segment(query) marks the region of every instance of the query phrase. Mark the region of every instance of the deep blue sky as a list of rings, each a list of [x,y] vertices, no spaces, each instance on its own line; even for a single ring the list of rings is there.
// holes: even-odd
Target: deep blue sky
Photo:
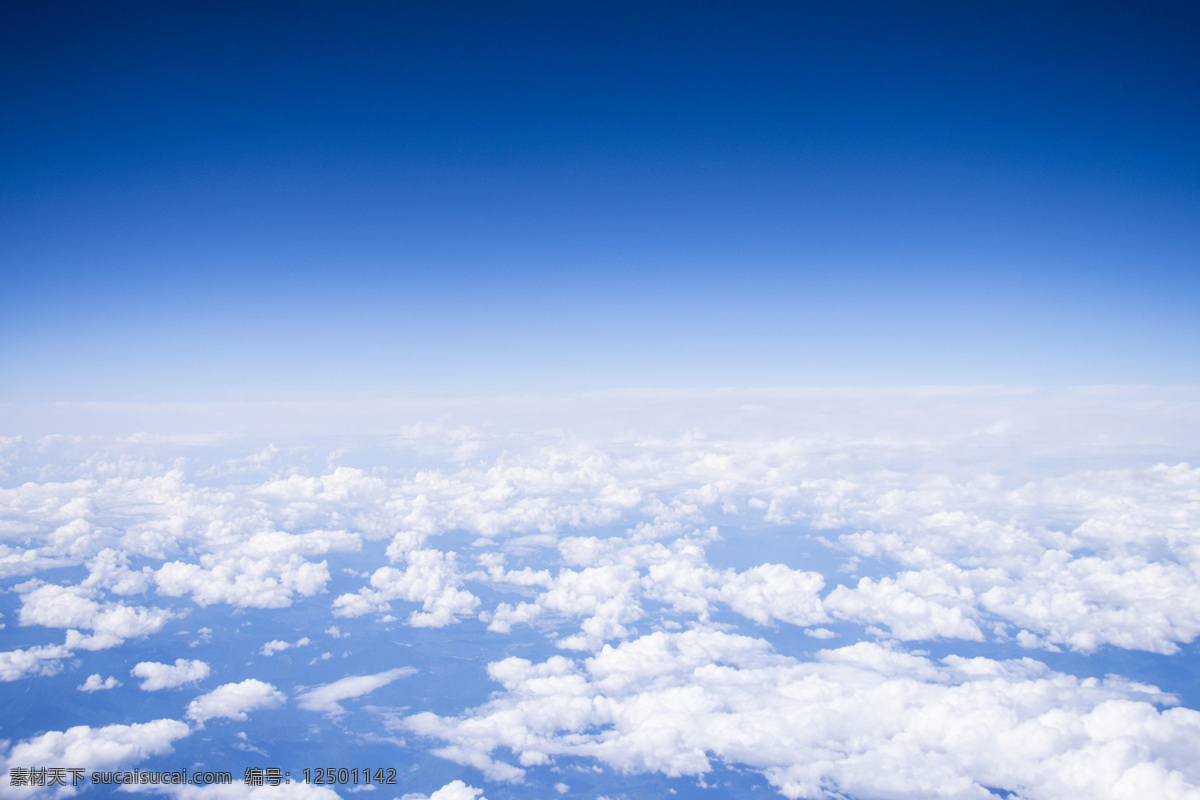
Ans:
[[[1200,10],[1188,4],[904,3],[23,3],[0,5],[0,267],[3,271],[0,396],[31,399],[188,397],[243,390],[428,389],[531,390],[649,386],[1200,382]]]

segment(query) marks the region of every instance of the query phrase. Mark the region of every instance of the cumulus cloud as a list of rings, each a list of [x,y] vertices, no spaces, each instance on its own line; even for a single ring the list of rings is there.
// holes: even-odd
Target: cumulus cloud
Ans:
[[[643,600],[667,603],[677,613],[694,615],[707,622],[715,603],[724,603],[734,611],[763,625],[779,621],[805,626],[828,621],[819,593],[825,583],[821,574],[768,563],[744,571],[715,569],[706,560],[705,545],[717,537],[715,530],[703,532],[692,530],[670,542],[646,540],[664,534],[661,515],[657,526],[636,528],[628,538],[567,537],[558,546],[568,564],[583,566],[580,570],[562,569],[551,579],[528,583],[547,587],[535,600],[515,605],[503,603],[486,616],[491,631],[508,632],[514,624],[527,624],[546,616],[583,618],[579,633],[561,639],[557,645],[566,649],[595,650],[605,642],[630,635],[630,625],[644,617]]]
[[[969,587],[940,575],[934,569],[919,572],[905,571],[895,578],[885,577],[878,580],[863,577],[853,590],[840,585],[825,598],[825,607],[837,617],[862,622],[887,625],[895,637],[905,641],[932,639],[940,637],[982,641],[984,637],[976,621],[981,616],[974,606],[974,594]]]
[[[489,630],[503,633],[508,632],[513,624],[530,622],[549,612],[566,616],[584,616],[580,632],[561,641],[560,646],[570,649],[586,649],[598,647],[607,639],[629,635],[628,625],[643,617],[643,611],[638,599],[639,573],[627,565],[607,565],[577,570],[561,569],[548,590],[539,595],[536,601],[515,606],[502,603],[490,617]]]
[[[212,718],[223,718],[235,720],[246,720],[250,711],[281,706],[286,702],[286,697],[271,684],[255,679],[247,679],[241,682],[225,684],[195,699],[187,705],[186,717],[201,723]]]
[[[88,564],[89,575],[81,585],[99,587],[120,595],[140,594],[145,592],[149,586],[153,575],[153,571],[148,565],[135,572],[128,567],[129,558],[126,553],[112,548],[105,548],[93,557]]]
[[[482,790],[466,785],[462,780],[455,780],[439,789],[428,795],[413,793],[409,793],[402,796],[401,800],[478,800],[487,800],[482,795]]]
[[[820,624],[829,617],[868,625],[904,641],[947,637],[981,642],[987,631],[1032,647],[1058,644],[1086,653],[1104,644],[1169,653],[1200,635],[1200,585],[1193,579],[1199,561],[1193,533],[1200,526],[1195,497],[1200,496],[1200,472],[1185,465],[1093,473],[1081,472],[1014,487],[993,475],[970,475],[956,482],[942,475],[854,474],[841,477],[809,477],[804,442],[777,442],[769,451],[755,452],[753,442],[681,443],[658,451],[666,472],[656,475],[658,486],[679,476],[679,496],[701,504],[648,504],[654,520],[630,528],[629,536],[606,539],[570,537],[559,540],[564,562],[585,569],[560,572],[546,590],[531,601],[502,604],[486,616],[494,631],[539,619],[582,616],[590,631],[561,640],[564,645],[594,649],[602,638],[622,638],[630,622],[640,619],[644,599],[669,603],[679,613],[694,613],[703,621],[715,602],[762,623]],[[695,517],[697,507],[718,504],[762,509],[764,520],[774,525],[857,529],[813,546],[851,553],[855,565],[870,558],[885,574],[824,588],[825,577],[813,572],[767,563],[739,573],[709,567],[703,553],[704,538],[679,532],[679,520]],[[688,464],[687,479],[712,481],[690,489],[683,475],[670,473],[671,458]],[[493,563],[481,574],[499,582],[519,573],[501,570]],[[613,580],[617,571],[630,578],[635,570],[644,585]],[[783,462],[768,471],[762,462],[768,456]],[[588,609],[604,607],[604,616]]]
[[[323,590],[330,577],[326,561],[312,562],[304,557],[334,551],[356,551],[362,546],[360,536],[340,531],[322,531],[300,535],[293,535],[281,532],[263,532],[200,556],[199,564],[177,560],[163,564],[154,574],[158,593],[169,596],[190,595],[200,607],[222,602],[241,607],[278,608],[289,606],[295,594],[311,596]]]
[[[188,735],[191,731],[186,723],[171,719],[161,719],[150,722],[125,725],[111,725],[102,727],[76,726],[63,731],[50,731],[16,744],[5,754],[3,761],[7,771],[0,778],[5,788],[16,796],[21,796],[22,789],[11,787],[8,769],[33,765],[59,765],[92,769],[99,769],[136,763],[151,757],[173,753],[172,742]],[[29,790],[28,795],[39,790]]]
[[[758,621],[819,625],[822,614],[877,627],[905,640],[938,637],[978,639],[999,623],[1018,642],[1056,644],[1088,653],[1103,643],[1167,653],[1200,634],[1193,569],[1197,471],[1185,465],[1068,473],[1010,486],[993,474],[962,470],[956,477],[943,449],[1006,439],[1021,429],[983,426],[940,440],[899,436],[814,443],[801,437],[658,437],[639,442],[635,459],[611,445],[570,443],[504,454],[491,462],[386,479],[342,467],[320,476],[291,475],[254,486],[217,490],[190,484],[179,469],[154,477],[87,478],[68,483],[29,484],[0,494],[18,526],[57,525],[44,548],[47,556],[87,555],[90,575],[76,594],[99,603],[91,588],[131,594],[151,585],[167,596],[190,596],[200,605],[224,602],[243,607],[280,607],[324,589],[329,579],[327,564],[311,557],[360,549],[363,538],[394,537],[388,554],[408,567],[378,572],[371,586],[335,600],[340,616],[386,613],[393,599],[422,603],[409,624],[439,626],[474,612],[475,600],[427,539],[454,527],[515,542],[533,532],[553,542],[560,529],[628,520],[636,538],[654,531],[661,538],[687,517],[699,523],[710,509],[746,509],[771,524],[850,529],[833,543],[861,558],[900,563],[901,571],[813,591],[818,576],[809,569],[763,564],[734,577],[675,552],[671,560],[632,566],[646,585],[593,596],[606,615],[570,611],[545,569],[488,570],[484,579],[546,589],[545,603],[509,604],[491,618],[497,627],[543,618],[581,616],[592,629],[561,641],[594,650],[599,637],[620,638],[647,597],[702,616],[716,602]],[[872,461],[902,459],[912,454],[949,468],[948,473],[871,471]],[[152,557],[185,542],[197,558],[166,560],[154,570],[129,568],[131,556]],[[76,639],[79,647],[100,647],[122,637],[100,630]],[[833,592],[834,607],[822,608],[816,601],[823,590]],[[312,525],[310,534],[283,533],[294,525]],[[125,532],[110,523],[121,517]]]
[[[86,693],[117,688],[123,684],[111,675],[104,679],[98,672],[89,676],[82,685],[77,686],[78,690]]]
[[[719,588],[718,596],[736,612],[762,624],[777,620],[801,626],[824,622],[828,619],[819,595],[825,583],[822,576],[814,572],[793,569],[781,564],[767,563],[740,572],[728,571]]]
[[[68,657],[72,654],[70,649],[63,645],[46,645],[0,652],[0,681],[10,682],[26,677],[42,675],[53,675],[61,671],[61,659]]]
[[[1200,634],[1195,538],[1200,471],[1181,463],[1105,469],[1072,467],[1072,457],[1099,452],[1083,419],[1104,419],[1108,464],[1166,431],[1190,430],[1174,405],[1158,403],[1150,416],[1127,396],[970,390],[875,393],[769,393],[759,396],[679,395],[669,405],[703,423],[657,418],[645,406],[636,420],[644,435],[612,439],[508,435],[503,449],[489,452],[479,430],[417,425],[400,438],[408,448],[445,457],[437,467],[387,474],[335,466],[320,474],[269,474],[283,451],[257,447],[243,461],[270,476],[263,483],[244,483],[245,465],[190,476],[185,460],[168,469],[119,448],[176,446],[168,439],[122,439],[115,453],[88,453],[58,480],[32,480],[0,492],[0,514],[11,531],[34,536],[36,547],[1,544],[0,561],[87,564],[89,573],[77,595],[103,606],[99,591],[131,595],[149,589],[207,604],[275,609],[324,590],[330,578],[325,553],[357,551],[364,542],[391,538],[388,554],[401,568],[380,573],[371,586],[336,599],[339,615],[386,614],[393,599],[422,603],[408,621],[417,626],[443,625],[475,612],[473,598],[437,559],[431,540],[445,531],[464,530],[515,554],[559,542],[584,528],[627,526],[632,538],[676,539],[715,520],[833,532],[830,545],[871,567],[869,583],[831,578],[814,593],[815,571],[795,562],[769,575],[761,563],[739,578],[676,553],[670,562],[635,565],[642,586],[595,599],[605,615],[569,611],[555,598],[508,604],[491,618],[497,626],[577,616],[591,628],[560,641],[593,650],[599,637],[620,638],[648,599],[700,617],[720,603],[759,623],[821,624],[821,614],[874,628],[901,640],[998,636],[1032,646],[1059,646],[1087,653],[1105,644],[1168,653]],[[481,570],[485,581],[557,592],[547,569]],[[75,626],[75,647],[111,646],[121,634]],[[1057,455],[1053,470],[1025,468],[1031,443]],[[80,447],[62,437],[40,443],[37,458],[50,447]],[[833,593],[834,607],[817,606],[821,593]]]
[[[361,696],[369,693],[400,678],[407,677],[417,672],[415,668],[408,667],[394,669],[371,675],[349,676],[340,680],[302,692],[298,697],[298,704],[301,709],[335,715],[346,712],[339,701]]]
[[[1183,465],[1073,473],[1009,488],[995,477],[957,483],[942,480],[888,491],[885,505],[878,490],[866,485],[857,490],[859,508],[853,516],[865,529],[839,536],[839,544],[862,557],[892,560],[908,568],[888,582],[861,584],[834,597],[844,613],[887,624],[900,638],[926,638],[936,628],[939,635],[978,639],[977,628],[990,619],[1015,630],[1012,637],[1031,646],[1056,643],[1087,654],[1104,644],[1171,654],[1200,634],[1200,588],[1192,574],[1197,563],[1194,533],[1198,520],[1194,498],[1200,493],[1200,470]],[[928,604],[929,625],[902,613],[918,599]]]
[[[129,674],[142,680],[138,687],[144,691],[158,691],[163,689],[174,688],[199,681],[207,677],[211,673],[210,665],[200,660],[189,660],[180,658],[172,665],[155,662],[141,662],[135,665]]]
[[[381,613],[391,610],[390,602],[397,599],[422,603],[422,610],[411,612],[407,623],[414,627],[443,627],[458,621],[461,616],[473,613],[479,606],[479,599],[461,587],[463,577],[458,573],[456,553],[429,549],[409,551],[404,558],[409,562],[403,571],[390,567],[382,567],[371,576],[370,587],[353,594],[344,594],[334,601],[333,614],[346,617],[355,617],[374,612]]]
[[[60,566],[66,566],[72,564],[72,559],[50,556],[43,553],[40,548],[29,548],[13,547],[0,542],[0,578],[34,574],[38,571]]]
[[[601,436],[551,430],[537,410],[537,433],[414,425],[386,443],[421,454],[420,466],[334,467],[334,454],[287,461],[288,448],[250,448],[211,466],[167,440],[86,441],[61,437],[4,451],[5,469],[21,476],[0,493],[0,577],[71,565],[84,575],[74,587],[30,581],[20,585],[19,623],[67,630],[62,645],[25,642],[0,656],[0,679],[53,675],[75,651],[115,646],[128,638],[159,633],[175,608],[189,604],[272,610],[327,591],[334,571],[370,580],[332,600],[333,614],[437,628],[478,614],[495,635],[535,624],[572,658],[497,661],[490,670],[504,691],[471,713],[410,716],[405,724],[437,740],[440,754],[497,780],[512,780],[562,755],[598,759],[617,768],[695,775],[714,761],[751,765],[789,797],[917,795],[981,796],[982,787],[1011,787],[1024,797],[1086,796],[1100,779],[1133,796],[1173,796],[1197,783],[1177,749],[1195,745],[1188,709],[1159,709],[1160,696],[1112,681],[1092,684],[1021,661],[940,661],[904,655],[901,643],[943,639],[939,653],[959,642],[1070,650],[1099,660],[1109,646],[1173,654],[1200,635],[1200,471],[1179,460],[1200,441],[1194,393],[1168,403],[982,390],[925,390],[885,394],[642,395],[615,436],[611,416],[597,420]],[[787,624],[805,629],[798,650],[818,639],[888,641],[791,662],[752,639],[728,638],[734,628],[766,636]],[[284,702],[273,686],[257,681],[238,696],[211,693],[193,701],[187,717],[198,722]],[[362,685],[336,681],[296,697],[321,713],[337,713]],[[238,658],[301,645],[263,635]],[[355,649],[371,647],[382,629],[354,620]],[[454,554],[438,543],[446,533],[475,539]],[[175,598],[170,612],[135,597],[149,592]],[[895,775],[895,789],[862,776]],[[939,726],[957,732],[946,742],[934,735]],[[391,566],[371,563],[385,547]]]
[[[68,634],[67,645],[72,648],[95,650],[119,646],[125,639],[146,636],[159,631],[173,616],[169,611],[155,607],[130,606],[117,602],[100,602],[97,590],[84,586],[62,586],[49,584],[39,586],[24,594],[19,614],[20,624],[72,629]],[[93,634],[84,636],[73,629],[90,630]]]
[[[1155,707],[1171,700],[1153,689],[1116,680],[1080,679],[1053,671],[1032,660],[1005,661],[951,656],[939,662],[867,642],[820,653],[815,661],[801,662],[774,654],[765,642],[706,629],[674,634],[657,633],[602,650],[581,664],[558,656],[539,664],[513,657],[489,665],[489,674],[505,688],[494,700],[458,718],[416,713],[403,721],[408,730],[447,742],[436,754],[497,776],[497,764],[516,770],[491,756],[497,748],[511,749],[524,767],[546,763],[558,755],[596,758],[621,771],[653,771],[672,776],[707,774],[713,758],[753,767],[789,799],[858,796],[987,798],[990,786],[1033,798],[1150,796],[1184,798],[1200,790],[1200,768],[1191,754],[1200,743],[1200,711]]]

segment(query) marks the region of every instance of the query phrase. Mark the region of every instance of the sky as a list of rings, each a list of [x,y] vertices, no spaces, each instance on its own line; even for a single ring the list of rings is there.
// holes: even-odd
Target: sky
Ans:
[[[70,3],[0,2],[0,795],[36,800],[128,796],[168,800],[714,800],[1039,800],[1200,798],[1200,246],[1200,11],[1179,3],[166,3]],[[179,784],[112,787],[133,770],[191,776]]]
[[[1182,4],[722,3],[155,4],[81,4],[6,2],[0,27],[0,255],[5,283],[0,392],[17,401],[163,400],[314,391],[575,391],[638,387],[1178,384],[1197,382],[1200,131],[1195,12]]]

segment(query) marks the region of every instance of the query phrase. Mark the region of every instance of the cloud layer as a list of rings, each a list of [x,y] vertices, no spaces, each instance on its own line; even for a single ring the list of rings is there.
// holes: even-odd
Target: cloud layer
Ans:
[[[595,758],[620,771],[655,771],[671,776],[706,774],[714,759],[754,767],[786,797],[990,798],[995,788],[1034,798],[1078,796],[1191,798],[1200,788],[1200,772],[1191,750],[1200,739],[1200,711],[1157,707],[1171,699],[1145,687],[1116,680],[1080,679],[1050,670],[1033,660],[1007,661],[949,656],[939,662],[867,642],[819,653],[815,662],[801,662],[774,654],[765,641],[709,630],[673,634],[656,633],[607,648],[580,663],[558,656],[540,664],[513,657],[489,665],[489,674],[505,689],[497,698],[459,718],[417,713],[403,721],[408,730],[446,742],[436,754],[480,769],[492,780],[520,780],[524,769],[561,755]],[[512,750],[521,767],[496,759],[496,750]]]
[[[1132,404],[1121,416],[1104,394],[1073,398],[1071,415],[1011,396],[990,399],[947,391],[885,407],[852,397],[807,411],[766,395],[720,402],[699,421],[635,408],[626,427],[510,427],[422,424],[370,439],[269,444],[151,437],[0,439],[0,575],[5,593],[0,680],[65,685],[73,697],[121,704],[133,690],[109,674],[128,668],[139,686],[195,727],[225,719],[252,728],[254,712],[280,707],[305,716],[314,732],[377,721],[360,741],[422,743],[465,772],[430,797],[475,797],[472,781],[520,782],[558,768],[555,759],[581,758],[625,772],[702,777],[717,763],[748,767],[786,797],[982,797],[999,788],[1026,797],[1186,797],[1200,781],[1186,754],[1200,745],[1195,713],[1131,675],[1098,681],[1045,667],[1052,651],[1069,651],[1099,675],[1113,651],[1140,651],[1140,658],[1187,659],[1200,631],[1200,470],[1145,416],[1155,407],[1174,425],[1200,404]],[[123,716],[61,731],[14,730],[13,749],[112,739],[125,762],[166,753],[184,721],[132,722]],[[448,657],[501,690],[455,711],[431,704]],[[187,789],[177,797],[218,797],[217,790]],[[995,656],[930,658],[928,650]],[[538,659],[517,648],[549,643]],[[375,692],[388,703],[349,702]]]

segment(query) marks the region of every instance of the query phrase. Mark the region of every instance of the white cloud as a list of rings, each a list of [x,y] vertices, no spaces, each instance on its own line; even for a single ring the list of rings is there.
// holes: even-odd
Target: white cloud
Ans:
[[[286,697],[271,684],[255,679],[247,679],[241,682],[225,684],[191,701],[187,706],[186,717],[201,723],[209,719],[218,717],[236,720],[246,720],[250,711],[281,706],[286,702]]]
[[[489,630],[505,633],[516,623],[528,623],[548,612],[569,616],[585,616],[579,633],[562,640],[558,645],[570,649],[594,649],[608,639],[629,635],[628,625],[640,619],[644,613],[638,600],[639,574],[634,568],[624,565],[606,565],[577,571],[564,569],[559,572],[550,588],[538,596],[535,603],[523,603],[515,607],[502,603],[491,617]]]
[[[0,652],[0,681],[9,682],[30,676],[43,675],[53,675],[61,671],[61,659],[71,656],[71,650],[63,645],[46,645]]]
[[[261,655],[270,656],[288,649],[296,647],[302,647],[311,644],[311,640],[305,636],[293,643],[290,643],[283,640],[273,640],[265,643],[259,651]]]
[[[823,577],[815,572],[796,570],[780,564],[767,563],[738,573],[729,571],[719,590],[719,597],[735,611],[757,622],[765,624],[774,619],[800,626],[805,626],[828,621],[819,594],[824,585]]]
[[[1184,798],[1200,790],[1200,766],[1191,755],[1200,744],[1200,712],[1181,708],[1156,709],[1170,699],[1147,688],[1118,681],[1081,680],[1028,660],[1001,662],[952,656],[938,662],[868,643],[822,652],[815,662],[799,662],[772,653],[764,641],[699,629],[679,634],[657,633],[605,649],[580,665],[559,656],[539,664],[512,657],[488,666],[505,691],[478,709],[455,719],[424,713],[405,718],[408,730],[448,742],[437,755],[494,773],[498,764],[490,753],[508,747],[526,766],[544,763],[558,755],[596,758],[621,771],[653,771],[675,776],[706,774],[713,758],[756,768],[787,797],[885,796],[895,798],[988,797],[986,786],[1004,789],[1034,798],[1075,796]]]
[[[77,686],[78,690],[83,692],[90,693],[97,691],[114,689],[124,684],[111,675],[104,679],[98,672],[89,676],[82,685]]]
[[[135,665],[129,673],[133,676],[143,680],[138,687],[144,691],[158,691],[163,689],[174,688],[199,681],[207,677],[211,673],[210,665],[200,660],[189,660],[180,658],[172,665],[155,662],[141,662]]]
[[[220,546],[201,556],[199,564],[176,560],[162,565],[154,574],[159,594],[171,596],[190,595],[200,607],[222,602],[241,607],[278,608],[290,606],[294,594],[311,596],[323,590],[330,577],[326,561],[312,562],[303,557],[337,551],[356,551],[362,546],[359,535],[342,532],[321,531],[300,535],[292,535],[277,531],[258,533],[227,546]]]
[[[73,559],[53,557],[44,555],[39,548],[19,548],[0,543],[0,578],[5,578],[23,575],[30,575],[39,571],[59,566],[67,566],[73,563]]]
[[[339,701],[361,696],[369,693],[400,678],[407,677],[417,672],[415,668],[407,667],[394,669],[371,675],[349,676],[340,680],[302,692],[298,697],[298,706],[303,709],[334,715],[344,713],[345,709],[340,705]]]
[[[840,585],[825,598],[825,607],[837,617],[856,621],[888,625],[896,638],[908,641],[942,637],[981,641],[984,637],[975,620],[979,615],[974,606],[974,594],[970,588],[945,576],[948,569],[939,572],[932,570],[902,572],[897,578],[884,577],[877,581],[863,577],[853,590]]]
[[[942,609],[944,618],[953,628],[956,621],[944,616],[957,606],[964,616],[956,625],[970,633],[969,619],[995,619],[1025,631],[1022,641],[1058,644],[1089,653],[1103,644],[1168,653],[1200,634],[1200,588],[1193,576],[1200,559],[1190,533],[1200,521],[1194,498],[1200,495],[1200,470],[1182,465],[1072,473],[1008,488],[995,476],[955,484],[944,479],[888,493],[886,505],[870,495],[858,516],[866,530],[840,536],[840,543],[860,556],[892,559],[912,569],[895,580],[908,582],[907,591]],[[848,604],[889,625],[890,614],[879,616],[880,585]],[[875,532],[883,525],[892,529],[887,533]]]
[[[125,725],[111,725],[102,727],[76,726],[63,731],[50,731],[16,744],[6,753],[3,762],[7,771],[0,778],[7,790],[18,796],[21,789],[12,789],[7,768],[36,765],[77,767],[90,770],[130,764],[173,752],[172,742],[188,735],[191,731],[186,723],[171,719],[160,719],[150,722]]]
[[[430,796],[430,800],[477,800],[486,800],[482,794],[482,790],[466,785],[460,780],[455,780],[448,784],[437,790]]]
[[[466,785],[462,780],[455,780],[435,791],[429,796],[416,793],[409,793],[402,796],[401,800],[478,800],[487,800],[482,795],[482,790]]]
[[[456,554],[430,549],[409,551],[405,556],[408,564],[404,571],[389,567],[381,567],[370,578],[371,588],[365,588],[354,594],[344,594],[335,600],[333,606],[334,614],[346,617],[355,617],[374,612],[381,613],[390,610],[390,601],[398,599],[422,603],[422,610],[411,612],[407,623],[414,627],[443,627],[458,621],[461,616],[473,613],[479,607],[479,600],[471,593],[460,588],[463,580],[457,569]]]
[[[607,411],[585,421],[559,403],[557,432],[538,406],[525,429],[415,426],[379,442],[421,454],[420,467],[382,462],[370,471],[328,466],[306,471],[307,456],[256,446],[212,467],[175,442],[52,439],[4,459],[23,476],[0,491],[0,575],[33,574],[52,565],[87,569],[78,586],[21,585],[20,623],[66,629],[64,643],[0,652],[0,680],[54,674],[75,649],[97,649],[161,631],[171,612],[129,599],[151,589],[195,604],[277,609],[326,591],[334,572],[367,543],[393,560],[362,588],[332,601],[339,616],[397,615],[415,626],[443,626],[478,612],[496,633],[535,624],[580,658],[492,665],[506,692],[470,715],[410,718],[444,742],[438,753],[506,781],[563,754],[683,774],[713,760],[754,764],[782,790],[801,796],[827,784],[872,797],[894,790],[861,783],[894,767],[900,797],[918,784],[969,794],[993,779],[1021,787],[1022,796],[1085,796],[1094,774],[1129,794],[1171,796],[1172,788],[1137,787],[1144,778],[1194,785],[1195,776],[1163,741],[1195,745],[1186,709],[1159,710],[1134,688],[1084,682],[1016,662],[940,662],[899,658],[889,647],[831,650],[810,665],[714,635],[640,634],[695,625],[797,625],[813,638],[872,638],[916,642],[937,638],[1092,653],[1108,645],[1171,654],[1200,635],[1200,470],[1179,461],[1200,443],[1195,391],[1167,402],[1157,389],[1135,401],[1098,394],[995,390],[916,390],[908,392],[635,393],[602,401],[634,412],[618,425]],[[966,719],[989,731],[990,761],[975,758],[983,735],[969,730],[944,743],[929,731]],[[212,693],[194,701],[195,721],[253,709]],[[450,532],[474,538],[469,575],[437,539]],[[749,727],[757,714],[795,745],[804,764]],[[305,693],[317,709],[336,713],[341,681]],[[371,646],[380,628],[353,622],[358,651]],[[1127,727],[1117,738],[1096,738],[1114,718]],[[877,709],[887,738],[863,721]],[[505,727],[498,711],[511,705],[516,726]],[[279,653],[286,640],[271,640],[258,652]],[[778,720],[812,728],[811,741]],[[365,552],[347,574],[364,575]]]
[[[127,638],[142,637],[159,631],[174,616],[168,611],[155,607],[134,607],[119,603],[97,601],[98,590],[82,586],[62,586],[47,584],[34,588],[23,595],[18,618],[22,626],[37,625],[48,627],[92,630],[91,636],[84,636],[73,630],[68,632],[67,647],[94,650],[118,646]]]
[[[714,569],[706,560],[705,545],[717,537],[714,529],[705,533],[663,523],[658,525],[635,528],[628,538],[567,537],[559,545],[566,563],[577,565],[592,564],[580,570],[561,569],[534,601],[513,605],[504,603],[485,616],[492,631],[508,632],[514,624],[528,624],[545,616],[583,617],[580,632],[557,642],[566,649],[595,650],[606,641],[628,637],[631,625],[644,617],[643,599],[668,603],[677,614],[693,614],[707,622],[713,603],[725,603],[738,613],[763,625],[781,621],[802,626],[828,621],[819,593],[825,582],[819,573],[794,569],[778,564],[765,564],[743,571]],[[670,542],[646,541],[650,537],[662,536],[664,528],[686,534]],[[526,585],[540,585],[542,581],[531,581]]]
[[[55,480],[31,481],[0,491],[0,516],[8,530],[38,545],[0,553],[24,563],[87,563],[84,588],[133,595],[151,585],[163,594],[244,607],[281,607],[324,590],[330,575],[321,553],[354,552],[364,542],[392,537],[391,558],[409,563],[436,557],[429,541],[444,531],[463,530],[519,554],[585,528],[628,526],[632,538],[654,535],[667,543],[717,519],[839,532],[834,543],[873,569],[871,583],[822,586],[836,595],[836,617],[880,628],[897,638],[978,637],[1001,626],[1020,641],[1089,652],[1104,644],[1169,653],[1200,635],[1194,538],[1199,471],[1185,464],[1127,467],[1149,448],[1186,450],[1191,398],[1156,389],[1048,392],[983,389],[856,391],[783,390],[754,393],[649,393],[619,438],[413,425],[398,440],[407,448],[444,457],[439,467],[389,473],[334,467],[319,475],[289,474],[278,449],[253,448],[214,473],[175,459],[180,441],[146,436],[108,442],[96,453],[79,438],[57,437],[19,451]],[[676,613],[703,615],[719,602],[757,621],[821,624],[810,569],[793,562],[769,579],[754,565],[723,592],[729,574],[676,553],[670,561],[637,565],[643,584],[619,612],[584,616],[592,630],[561,639],[586,648],[617,632],[647,599],[669,602]],[[472,612],[473,596],[454,579],[429,581],[438,569],[384,571],[375,585],[337,599],[340,614],[384,613],[395,598],[423,604],[409,624],[441,626]],[[497,609],[497,625],[574,615],[533,599],[527,609]],[[518,566],[483,579],[549,589],[549,571]],[[77,647],[111,646],[121,634],[79,627]],[[604,413],[564,428],[608,430],[616,416]],[[539,403],[561,415],[594,398]],[[632,410],[635,394],[607,397],[611,407]],[[270,476],[260,484],[243,482],[250,463]],[[148,460],[145,448],[157,448],[172,459]],[[1031,447],[1056,459],[1030,463]],[[51,452],[78,460],[49,466]],[[783,591],[784,577],[800,591]]]
[[[152,569],[147,566],[138,571],[129,570],[127,554],[112,548],[104,548],[88,564],[89,574],[82,584],[84,586],[93,586],[106,589],[116,594],[125,595],[144,593],[149,587],[153,573]]]

